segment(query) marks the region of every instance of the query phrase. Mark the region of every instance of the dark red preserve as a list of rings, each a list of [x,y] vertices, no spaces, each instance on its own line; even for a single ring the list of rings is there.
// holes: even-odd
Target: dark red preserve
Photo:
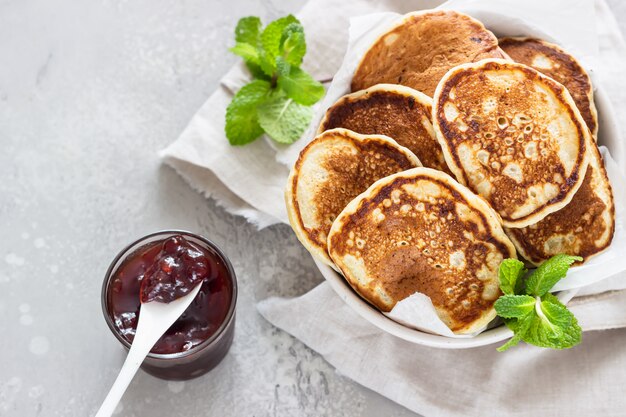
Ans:
[[[108,310],[112,317],[114,327],[128,342],[132,343],[137,325],[141,302],[170,302],[185,295],[194,288],[196,284],[202,281],[202,286],[197,296],[189,307],[154,346],[151,353],[168,354],[187,351],[211,337],[225,320],[229,310],[233,294],[232,284],[228,269],[223,260],[218,254],[187,239],[181,235],[175,235],[165,239],[148,243],[131,253],[117,269],[111,279],[107,298]]]
[[[207,278],[211,271],[209,256],[200,248],[188,241],[183,236],[177,235],[164,241],[159,252],[141,278],[140,297],[141,304],[154,301],[168,303],[186,295],[200,282]]]

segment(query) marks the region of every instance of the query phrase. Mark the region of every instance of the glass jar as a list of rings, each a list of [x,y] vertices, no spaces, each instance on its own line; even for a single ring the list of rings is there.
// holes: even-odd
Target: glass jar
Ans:
[[[213,369],[226,355],[231,345],[234,336],[235,318],[235,309],[237,297],[237,285],[235,273],[229,260],[219,248],[209,240],[192,232],[173,230],[166,230],[153,233],[142,237],[121,250],[111,263],[106,273],[103,284],[101,298],[102,307],[106,323],[117,339],[128,352],[131,343],[120,333],[120,329],[116,326],[113,316],[111,298],[111,291],[113,280],[121,266],[150,246],[174,236],[179,235],[204,249],[226,269],[226,275],[231,286],[231,297],[225,317],[213,334],[205,340],[185,351],[173,353],[149,353],[140,367],[150,374],[157,377],[170,380],[184,380],[197,377]]]

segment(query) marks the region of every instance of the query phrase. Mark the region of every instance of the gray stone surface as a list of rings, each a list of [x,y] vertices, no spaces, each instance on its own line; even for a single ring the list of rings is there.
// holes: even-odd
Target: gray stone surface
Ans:
[[[254,303],[271,295],[296,296],[315,286],[322,278],[287,226],[277,226],[258,232],[242,219],[229,215],[190,189],[172,170],[161,165],[156,152],[175,139],[236,58],[227,53],[233,27],[240,16],[254,14],[268,20],[299,9],[303,0],[248,1],[154,0],[84,2],[73,0],[0,0],[0,353],[0,416],[87,416],[94,413],[113,381],[125,354],[106,326],[100,310],[100,289],[104,271],[118,250],[133,239],[157,229],[178,228],[196,231],[215,241],[229,254],[238,274],[240,289],[235,343],[225,361],[209,375],[185,383],[161,381],[141,372],[131,384],[117,416],[322,416],[414,415],[401,407],[337,374],[321,357],[290,336],[272,327],[257,314]],[[623,29],[626,7],[620,0],[611,0]]]

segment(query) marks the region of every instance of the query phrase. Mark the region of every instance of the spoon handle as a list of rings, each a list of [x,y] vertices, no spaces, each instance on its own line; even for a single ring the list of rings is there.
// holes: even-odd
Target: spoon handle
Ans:
[[[197,295],[202,285],[198,284],[188,294],[167,304],[158,302],[150,302],[142,304],[136,329],[136,333],[127,357],[119,374],[95,417],[110,417],[143,361],[158,340],[177,319],[181,316]]]
[[[136,335],[122,368],[108,394],[95,417],[108,417],[112,415],[116,407],[133,378],[143,361],[160,337],[162,332],[154,332],[150,327],[140,326],[142,316],[140,313]]]

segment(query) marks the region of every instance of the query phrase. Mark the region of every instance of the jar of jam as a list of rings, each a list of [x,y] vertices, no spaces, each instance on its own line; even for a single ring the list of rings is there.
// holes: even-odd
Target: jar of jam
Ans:
[[[233,340],[237,291],[236,277],[232,266],[221,250],[209,240],[193,233],[182,231],[161,231],[146,236],[130,244],[117,255],[107,270],[102,289],[102,306],[105,319],[112,332],[128,351],[133,340],[140,312],[142,296],[145,302],[169,302],[192,289],[184,287],[202,281],[200,291],[189,307],[156,343],[140,367],[147,372],[162,379],[183,380],[199,376],[211,370],[224,358]],[[170,280],[171,285],[164,285],[160,275]],[[146,286],[141,287],[144,280],[150,292],[146,300]]]

